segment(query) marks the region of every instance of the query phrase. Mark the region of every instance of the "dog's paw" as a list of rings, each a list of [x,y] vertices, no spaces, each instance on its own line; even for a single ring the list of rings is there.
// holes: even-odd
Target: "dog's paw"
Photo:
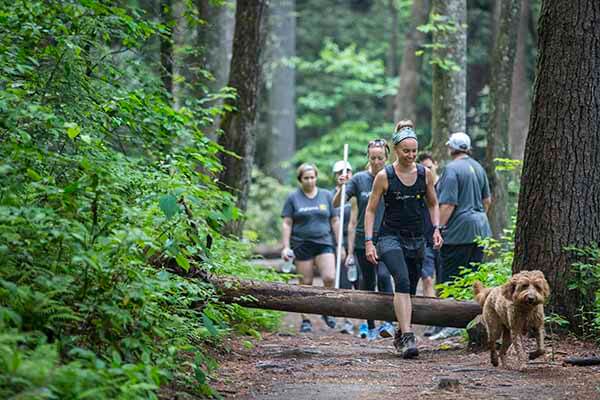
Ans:
[[[533,360],[545,354],[545,350],[544,350],[539,349],[532,352],[529,352],[528,355],[529,360]]]

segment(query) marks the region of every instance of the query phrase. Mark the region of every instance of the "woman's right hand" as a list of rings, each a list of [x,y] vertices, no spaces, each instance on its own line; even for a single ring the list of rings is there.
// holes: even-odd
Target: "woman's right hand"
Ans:
[[[365,244],[365,252],[367,260],[372,264],[377,265],[378,263],[378,257],[376,249],[372,241],[367,241]]]

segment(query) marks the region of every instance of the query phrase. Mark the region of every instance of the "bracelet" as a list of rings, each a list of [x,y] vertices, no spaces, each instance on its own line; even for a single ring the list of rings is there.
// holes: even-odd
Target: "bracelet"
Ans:
[[[371,242],[373,241],[373,237],[369,236],[370,237],[365,236],[364,242],[366,243],[367,242]]]

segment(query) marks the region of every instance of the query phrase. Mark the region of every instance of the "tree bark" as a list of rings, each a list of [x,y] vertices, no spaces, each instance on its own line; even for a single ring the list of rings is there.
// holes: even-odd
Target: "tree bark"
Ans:
[[[527,135],[531,104],[529,91],[531,83],[527,76],[527,55],[526,51],[529,29],[528,29],[530,10],[529,0],[521,0],[521,12],[516,45],[515,63],[513,71],[511,97],[510,119],[509,126],[509,137],[511,148],[511,158],[523,160],[525,141]]]
[[[442,46],[434,50],[433,55],[432,109],[432,154],[435,160],[442,160],[446,158],[446,149],[445,144],[450,133],[466,130],[466,43],[467,39],[466,32],[466,0],[432,0],[432,12],[441,17],[439,23],[451,26],[454,29],[441,29],[433,33],[433,42]],[[456,70],[451,68],[444,69],[439,64],[449,61]]]
[[[173,95],[173,42],[172,38],[173,30],[171,25],[173,20],[172,11],[172,0],[160,0],[160,11],[161,23],[167,27],[167,31],[160,36],[160,62],[161,66],[160,75],[164,87],[171,96]]]
[[[224,133],[219,137],[219,144],[229,151],[236,153],[239,157],[221,153],[220,158],[223,169],[219,178],[223,187],[237,197],[236,205],[242,211],[246,210],[255,150],[256,136],[255,127],[257,115],[257,101],[259,93],[261,74],[260,56],[263,45],[263,38],[261,26],[267,2],[266,0],[251,1],[237,1],[236,12],[236,19],[229,81],[228,85],[237,91],[236,99],[227,101],[229,107],[234,109],[227,113],[221,122],[220,127]],[[230,225],[225,233],[240,234],[243,227],[243,220],[238,220]]]
[[[386,65],[386,77],[393,78],[398,75],[398,41],[399,21],[398,10],[395,3],[395,0],[388,0],[387,6],[388,5],[390,25],[389,31],[390,33],[390,38],[388,46]],[[386,107],[385,116],[386,120],[392,120],[394,116],[394,108],[395,96],[390,95],[385,98]]]
[[[486,171],[489,178],[492,195],[492,203],[488,212],[488,216],[494,237],[500,238],[509,222],[508,207],[508,186],[507,177],[496,171],[494,159],[499,158],[510,158],[509,141],[509,119],[513,69],[521,0],[506,0],[501,3],[500,13],[495,45],[491,60],[492,79],[490,89],[490,101],[489,108],[490,122],[487,137],[486,160]]]
[[[201,54],[198,63],[197,56],[194,65],[210,72],[213,79],[207,79],[203,76],[196,76],[195,80],[200,83],[195,95],[199,97],[206,95],[206,91],[216,93],[227,85],[229,76],[232,53],[235,22],[235,0],[230,0],[221,5],[215,5],[211,0],[194,0],[200,17],[205,23],[196,27],[195,44]],[[213,137],[220,124],[220,117],[216,116],[213,124],[205,129],[209,136]],[[222,101],[218,101],[216,105],[220,105]]]
[[[223,293],[221,300],[249,307],[302,313],[321,314],[339,317],[395,321],[393,302],[393,294],[363,291],[336,289],[328,289],[320,287],[265,282],[217,277],[213,277],[209,280]],[[463,328],[481,312],[481,308],[475,301],[458,301],[451,299],[444,299],[412,296],[412,322],[416,324],[446,326]]]
[[[289,178],[290,168],[283,168],[282,164],[293,157],[295,150],[295,125],[296,121],[295,100],[295,69],[291,63],[295,53],[295,0],[277,0],[270,3],[270,21],[273,47],[272,54],[272,60],[275,65],[272,75],[272,83],[269,95],[269,110],[271,133],[269,144],[267,148],[267,172],[283,183]]]
[[[600,11],[596,0],[582,0],[575,2],[543,1],[539,24],[539,54],[536,68],[537,72],[529,131],[526,143],[516,231],[513,271],[539,269],[544,272],[552,290],[549,309],[565,316],[576,330],[579,325],[577,319],[579,307],[589,303],[574,290],[569,290],[571,264],[582,259],[564,248],[570,245],[584,247],[600,243],[600,128]]]
[[[425,34],[417,29],[418,26],[423,25],[427,22],[430,6],[430,0],[425,0],[421,1],[413,1],[410,19],[411,23],[406,32],[402,59],[399,73],[400,81],[395,99],[394,116],[394,121],[398,121],[402,119],[412,119],[416,124],[416,105],[422,61],[422,57],[417,57],[416,52],[425,40]]]

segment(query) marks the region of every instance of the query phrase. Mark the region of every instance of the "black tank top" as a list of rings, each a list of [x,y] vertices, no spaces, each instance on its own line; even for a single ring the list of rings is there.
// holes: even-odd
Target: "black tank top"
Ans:
[[[393,165],[387,165],[385,168],[388,181],[388,189],[384,195],[385,209],[382,226],[382,235],[388,233],[411,237],[423,236],[424,232],[423,210],[425,206],[426,182],[425,167],[417,163],[417,178],[415,182],[412,186],[407,186],[402,183],[395,173]]]

